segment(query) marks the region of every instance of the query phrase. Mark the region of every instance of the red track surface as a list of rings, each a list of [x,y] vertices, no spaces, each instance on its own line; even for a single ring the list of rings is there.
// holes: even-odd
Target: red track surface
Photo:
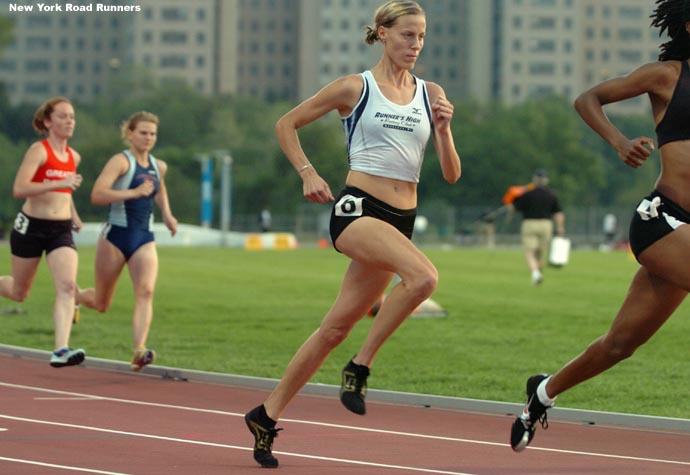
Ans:
[[[244,425],[243,414],[263,400],[266,391],[233,386],[168,380],[156,377],[83,367],[52,369],[46,361],[0,355],[0,473],[8,475],[40,474],[44,475],[77,474],[177,475],[256,474],[263,470],[253,461],[250,447],[254,440]],[[336,397],[299,395],[278,425],[285,429],[275,441],[274,452],[281,462],[277,473],[306,475],[373,474],[466,474],[470,475],[519,474],[690,474],[690,434],[615,427],[593,426],[551,421],[549,431],[539,430],[531,448],[515,455],[506,443],[513,417],[370,402],[367,417],[354,416],[341,407]]]

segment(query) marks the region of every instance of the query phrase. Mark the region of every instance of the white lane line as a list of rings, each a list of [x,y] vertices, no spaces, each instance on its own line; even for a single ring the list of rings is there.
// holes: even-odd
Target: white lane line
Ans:
[[[244,414],[224,411],[141,401],[106,397],[87,394],[63,391],[31,386],[19,385],[0,382],[0,386],[80,397],[91,399],[138,405],[212,414],[240,417],[244,417]],[[358,431],[426,439],[472,444],[485,446],[508,447],[508,444],[462,438],[411,433],[328,423],[293,419],[281,419],[281,422],[287,422]],[[594,452],[575,451],[564,449],[537,447],[529,447],[528,450],[606,458],[686,466],[690,466],[690,462],[662,459],[629,456]]]
[[[80,472],[84,472],[105,475],[132,475],[126,473],[118,472],[104,471],[100,470],[83,468],[74,466],[69,466],[46,463],[30,460],[20,459],[5,457],[0,456],[0,460],[11,462],[47,467],[67,470]]]
[[[199,441],[163,436],[110,429],[91,426],[87,426],[57,422],[24,418],[0,414],[0,418],[24,422],[63,427],[137,437],[187,444],[247,451],[251,451],[251,448],[215,443]],[[397,465],[385,464],[372,462],[311,455],[290,452],[274,451],[274,454],[317,460],[362,466],[402,470],[413,472],[428,473],[444,475],[478,475],[467,473]]]

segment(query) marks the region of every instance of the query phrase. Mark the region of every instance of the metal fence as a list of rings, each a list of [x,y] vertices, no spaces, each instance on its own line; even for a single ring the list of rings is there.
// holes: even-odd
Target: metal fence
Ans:
[[[428,225],[424,231],[416,230],[415,237],[416,242],[431,244],[448,244],[468,246],[505,246],[518,245],[520,241],[519,235],[521,216],[486,207],[474,206],[453,207],[445,205],[420,206],[418,215],[426,218]],[[566,220],[566,234],[572,241],[574,247],[597,247],[604,243],[627,241],[627,232],[632,212],[631,208],[571,207],[564,209]],[[331,205],[320,205],[306,204],[298,209],[294,214],[273,215],[271,230],[277,232],[290,232],[295,234],[300,241],[314,241],[328,237],[330,213]],[[260,228],[258,215],[234,214],[232,218],[231,230],[243,232],[258,232]],[[604,217],[608,214],[614,215],[616,222],[615,232],[608,236],[604,229]],[[491,213],[498,211],[492,219]]]

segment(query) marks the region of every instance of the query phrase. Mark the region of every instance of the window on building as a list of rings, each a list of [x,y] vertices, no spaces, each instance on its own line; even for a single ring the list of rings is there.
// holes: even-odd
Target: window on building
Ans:
[[[620,40],[626,42],[630,41],[630,42],[642,40],[643,35],[641,30],[637,28],[624,28],[618,31],[618,35]]]
[[[31,50],[32,49],[40,49],[49,50],[51,46],[52,42],[50,37],[45,37],[31,36],[26,38],[26,43],[27,49]]]
[[[619,10],[619,15],[622,19],[631,20],[635,20],[643,18],[644,14],[642,7],[630,6],[622,6]]]
[[[26,26],[30,28],[49,28],[52,24],[52,17],[46,14],[34,14],[28,16],[26,20]]]
[[[161,19],[168,21],[184,21],[188,19],[189,13],[187,8],[181,7],[175,8],[169,7],[161,9]]]
[[[542,16],[540,17],[534,17],[531,19],[530,26],[531,29],[540,30],[546,30],[544,29],[552,30],[556,27],[556,19],[553,17],[546,17]]]
[[[188,35],[186,31],[163,31],[161,34],[161,42],[164,44],[172,44],[176,45],[183,44],[187,43]]]
[[[531,0],[531,4],[532,6],[543,7],[552,7],[556,5],[556,0]]]
[[[186,68],[187,64],[187,57],[182,55],[169,54],[171,55],[162,55],[159,60],[159,64],[161,68]]]
[[[548,39],[534,39],[529,42],[529,51],[532,53],[551,53],[555,52],[556,48],[556,44],[554,40]]]
[[[555,74],[555,68],[554,63],[546,62],[535,62],[530,64],[529,65],[529,74],[536,76],[549,76]]]
[[[634,50],[621,50],[617,53],[621,61],[637,64],[642,61],[642,52],[636,49]]]
[[[554,94],[554,90],[553,86],[541,84],[543,85],[536,84],[529,87],[528,90],[528,95],[532,97],[536,97],[549,96]]]
[[[50,82],[36,82],[30,81],[25,83],[25,88],[24,86],[25,93],[30,94],[41,94],[46,95],[50,93]]]
[[[16,61],[7,59],[3,59],[5,60],[0,60],[0,71],[5,71],[9,72],[16,71],[17,67]]]

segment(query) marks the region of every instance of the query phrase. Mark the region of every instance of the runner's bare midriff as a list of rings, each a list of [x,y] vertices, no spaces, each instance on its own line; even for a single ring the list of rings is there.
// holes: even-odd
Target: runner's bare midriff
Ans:
[[[417,207],[417,184],[415,183],[391,178],[376,176],[357,171],[350,171],[346,181],[347,185],[356,187],[364,191],[393,207],[400,209],[411,209]]]

